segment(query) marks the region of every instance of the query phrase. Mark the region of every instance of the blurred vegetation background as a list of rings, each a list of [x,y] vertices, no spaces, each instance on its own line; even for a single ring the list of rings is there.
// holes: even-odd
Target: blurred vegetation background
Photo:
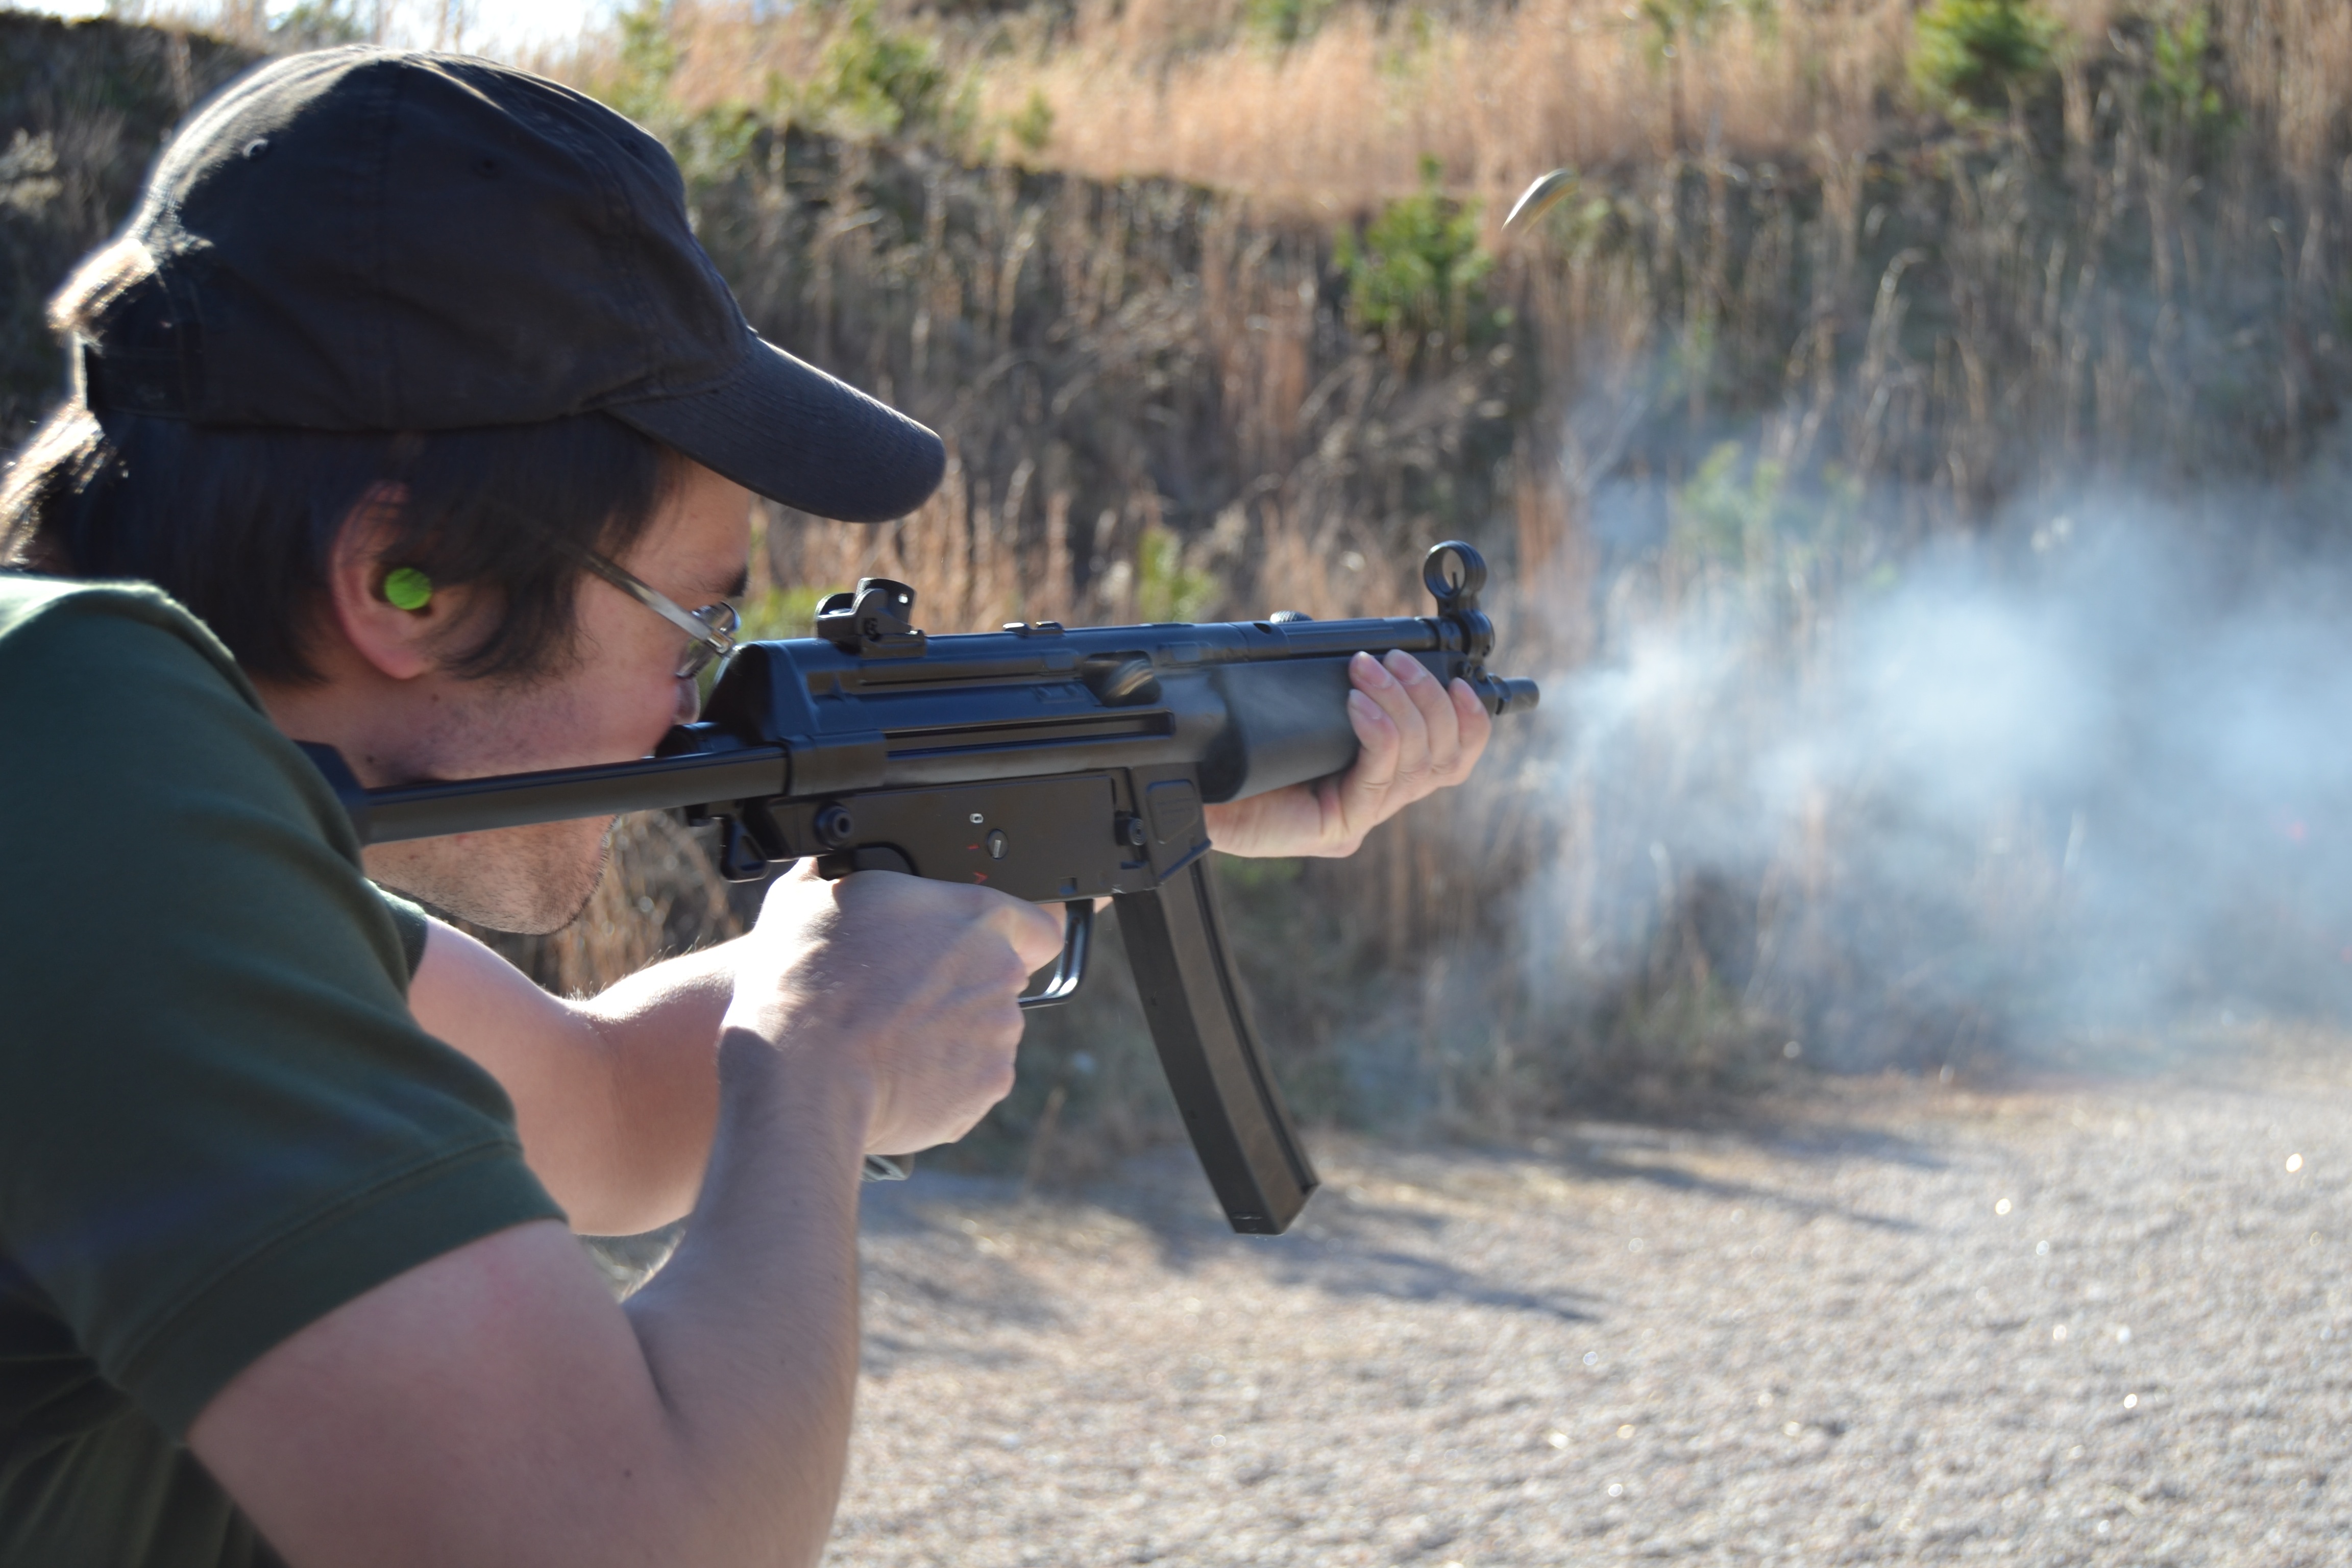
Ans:
[[[763,333],[940,428],[952,453],[947,483],[919,514],[876,530],[767,511],[749,620],[764,636],[803,635],[814,596],[869,572],[913,581],[934,632],[1030,616],[1077,621],[1412,613],[1421,551],[1452,535],[1478,542],[1510,587],[1500,616],[1507,672],[1559,679],[1646,628],[1734,605],[1754,663],[1801,678],[1842,607],[1926,550],[2105,476],[2181,489],[2260,483],[2278,502],[2239,528],[2248,560],[2288,561],[2340,525],[2330,443],[2351,372],[2352,8],[2336,0],[824,0],[783,7],[646,0],[610,27],[522,60],[622,107],[677,153],[700,235]],[[1223,863],[1229,906],[1278,1066],[1307,1117],[1496,1138],[1574,1105],[1661,1110],[1816,1066],[1971,1070],[2001,1059],[2011,1027],[1997,1009],[1935,1000],[1856,958],[1849,916],[1868,888],[1827,798],[1752,875],[1689,868],[1664,847],[1641,790],[1563,773],[1553,711],[1505,730],[1475,785],[1414,810],[1346,863]],[[249,3],[130,25],[0,16],[0,425],[20,436],[59,389],[39,303],[73,260],[120,222],[161,134],[258,54],[373,35],[382,9],[310,0],[275,16]],[[1129,983],[1113,962],[1077,1005],[1034,1026],[1019,1089],[963,1155],[1064,1178],[1174,1129]],[[682,829],[653,820],[624,826],[614,874],[572,932],[508,949],[550,985],[589,989],[658,953],[730,932],[746,913]],[[1987,883],[1969,930],[2047,918],[2060,898],[2054,848]],[[1570,196],[1510,237],[1499,221],[1516,192],[1555,166],[1572,172]],[[1664,737],[1649,763],[1662,782],[1690,763]]]

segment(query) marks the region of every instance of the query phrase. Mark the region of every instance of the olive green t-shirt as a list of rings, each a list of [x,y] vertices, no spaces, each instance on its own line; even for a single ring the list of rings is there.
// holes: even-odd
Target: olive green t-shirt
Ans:
[[[424,936],[423,916],[365,880],[350,826],[316,770],[272,725],[225,648],[162,593],[0,574],[0,1563],[182,1567],[277,1561],[181,1441],[202,1407],[240,1370],[310,1321],[422,1262],[516,1223],[562,1216],[522,1162],[510,1102],[491,1078],[413,1022],[404,994]]]

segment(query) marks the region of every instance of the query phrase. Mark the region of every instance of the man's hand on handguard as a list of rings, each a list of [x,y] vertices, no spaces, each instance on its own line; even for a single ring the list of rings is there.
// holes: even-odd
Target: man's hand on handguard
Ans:
[[[1491,738],[1492,720],[1466,684],[1458,679],[1444,687],[1410,655],[1398,651],[1381,660],[1360,652],[1350,660],[1349,716],[1361,747],[1357,762],[1340,775],[1206,808],[1210,836],[1219,850],[1249,857],[1340,857],[1353,854],[1371,829],[1412,802],[1467,777]]]
[[[772,1045],[789,1067],[855,1073],[868,1104],[865,1148],[871,1153],[907,1153],[961,1138],[1011,1087],[1023,1019],[1016,999],[1029,974],[1058,955],[1063,935],[1061,912],[982,888],[874,871],[827,883],[805,863],[772,884],[752,937],[743,947],[725,1028],[747,1027]]]

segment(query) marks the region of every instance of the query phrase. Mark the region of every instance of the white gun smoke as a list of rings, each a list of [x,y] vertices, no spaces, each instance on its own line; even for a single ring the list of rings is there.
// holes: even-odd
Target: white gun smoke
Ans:
[[[1535,763],[1557,805],[1558,853],[1529,886],[1522,926],[1545,1008],[1594,1005],[1669,968],[1749,1021],[1767,1020],[1831,1066],[1920,1065],[2249,1012],[2330,1013],[2352,996],[2352,571],[2322,554],[2278,548],[2286,531],[2252,526],[2259,500],[2175,503],[2109,493],[1911,557],[1814,606],[1788,581],[1695,583],[1668,608],[1654,592],[1611,591],[1599,657],[1545,685],[1549,749]]]

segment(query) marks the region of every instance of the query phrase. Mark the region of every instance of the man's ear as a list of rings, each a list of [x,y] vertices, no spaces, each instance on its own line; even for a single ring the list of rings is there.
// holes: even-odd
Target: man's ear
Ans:
[[[407,680],[439,667],[436,647],[461,618],[467,596],[462,589],[439,587],[388,555],[395,542],[399,510],[407,499],[402,487],[386,483],[375,486],[355,505],[339,531],[328,567],[331,626],[364,661],[390,679]]]

